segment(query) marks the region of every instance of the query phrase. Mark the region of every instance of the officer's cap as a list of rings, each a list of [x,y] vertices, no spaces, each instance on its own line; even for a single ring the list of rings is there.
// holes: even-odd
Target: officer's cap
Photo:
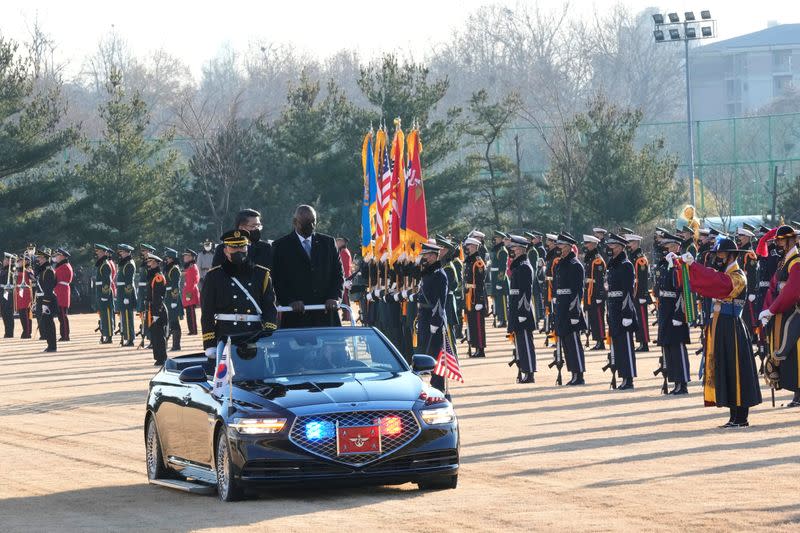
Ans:
[[[664,228],[660,227],[656,227],[655,230],[655,234],[659,236],[662,236],[668,232],[669,231]]]
[[[524,237],[519,235],[509,234],[510,241],[508,245],[510,247],[521,247],[526,248],[529,244],[528,240]]]
[[[583,237],[583,242],[586,243],[593,243],[598,244],[600,243],[600,239],[592,235],[588,235],[584,234]]]
[[[467,237],[462,244],[467,245],[471,245],[480,246],[480,241],[475,238],[471,237]]]
[[[567,233],[562,233],[557,236],[556,240],[556,244],[561,245],[573,245],[578,244],[573,237]]]
[[[609,232],[605,229],[600,227],[594,227],[592,230],[593,233],[599,233],[606,234]]]
[[[131,245],[122,243],[124,244],[119,244],[117,245],[117,249],[118,251],[121,250],[132,252],[134,249]]]
[[[755,237],[754,233],[750,230],[743,226],[737,229],[737,235],[739,235],[753,238],[754,237]]]
[[[509,237],[509,234],[499,230],[494,230],[493,235],[494,237],[498,237],[502,239],[505,239]]]
[[[735,242],[728,238],[719,238],[712,247],[712,252],[722,252],[735,253],[740,252]]]
[[[423,254],[430,253],[434,253],[438,254],[441,250],[442,248],[438,245],[427,242],[428,243],[423,243],[422,246],[421,253]]]
[[[98,243],[95,243],[93,246],[95,250],[100,250],[105,252],[110,250],[106,245]]]
[[[143,243],[141,244],[140,245],[140,250],[147,250],[150,252],[155,252],[155,247],[151,245]]]
[[[249,231],[242,229],[233,229],[235,230],[230,230],[223,234],[220,239],[224,245],[234,247],[243,247],[248,245],[250,235]]]
[[[752,225],[746,222],[745,222],[742,224],[742,228],[746,229],[752,232],[756,232],[756,228]]]
[[[634,234],[634,230],[630,228],[624,227],[620,227],[620,233],[625,234]]]
[[[539,238],[543,237],[543,234],[540,232],[535,230],[525,231],[525,235],[530,237],[534,236]]]
[[[777,230],[775,237],[776,241],[777,239],[790,238],[796,236],[796,232],[791,226],[787,225],[781,225]]]
[[[456,247],[454,243],[448,239],[440,235],[437,235],[435,239],[435,243],[438,245],[452,250]]]
[[[59,254],[67,258],[71,257],[70,253],[65,249],[60,247],[58,248],[57,248],[54,254],[54,255]]]
[[[711,230],[708,228],[700,228],[699,231],[699,235],[703,236],[707,236],[710,235]]]
[[[187,248],[183,251],[183,255],[191,255],[195,257],[197,256],[197,252],[189,248]]]
[[[164,249],[164,256],[167,258],[172,258],[174,259],[178,257],[178,253],[177,250],[168,247]]]
[[[623,246],[627,245],[628,243],[627,239],[614,233],[608,232],[606,239],[606,244],[615,244]]]
[[[548,233],[547,232],[546,237],[547,240],[556,241],[558,237],[556,234]]]
[[[45,257],[51,257],[52,253],[51,249],[47,247],[42,247],[38,249],[37,248],[35,255]]]
[[[661,243],[668,243],[681,244],[683,240],[682,238],[678,236],[668,232],[664,232],[661,236]]]
[[[629,242],[633,241],[640,242],[642,241],[642,237],[636,234],[631,233],[623,235],[625,236],[623,237]]]
[[[477,239],[481,239],[485,238],[485,234],[477,229],[473,229],[468,235],[468,237],[476,238]]]
[[[153,260],[160,263],[161,262],[164,260],[160,257],[152,253],[150,253],[147,258],[146,261]]]

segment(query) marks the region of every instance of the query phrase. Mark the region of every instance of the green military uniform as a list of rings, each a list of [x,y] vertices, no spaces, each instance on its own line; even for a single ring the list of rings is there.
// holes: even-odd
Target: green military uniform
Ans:
[[[494,314],[496,318],[496,326],[502,328],[506,327],[507,321],[507,304],[509,288],[507,276],[508,252],[502,240],[507,238],[507,234],[499,231],[495,231],[493,236],[494,242],[490,252],[490,261],[491,265],[489,269],[490,285],[494,303]]]
[[[182,290],[182,272],[180,267],[177,262],[178,252],[170,248],[165,248],[165,265],[166,291],[164,301],[167,309],[168,317],[169,330],[172,337],[172,346],[171,351],[180,351],[181,332],[180,321],[183,317],[183,310],[181,298]]]
[[[142,346],[144,346],[145,340],[150,338],[149,331],[149,320],[147,320],[146,314],[148,309],[149,279],[148,269],[143,267],[138,275],[136,302],[136,309],[140,316],[140,329],[139,333],[142,337]],[[155,248],[151,245],[142,243],[140,246],[140,251],[142,258],[142,265],[145,265],[149,255],[155,252]]]
[[[97,257],[95,264],[95,279],[94,292],[97,305],[97,310],[99,317],[99,323],[101,335],[101,344],[111,344],[114,327],[114,299],[112,287],[113,279],[112,268],[105,253],[111,249],[106,246],[101,244],[95,244],[94,246]]]
[[[135,334],[133,316],[137,308],[137,288],[136,267],[131,254],[134,248],[127,244],[119,244],[117,249],[120,254],[116,283],[116,306],[120,320],[121,344],[125,346],[133,346]]]

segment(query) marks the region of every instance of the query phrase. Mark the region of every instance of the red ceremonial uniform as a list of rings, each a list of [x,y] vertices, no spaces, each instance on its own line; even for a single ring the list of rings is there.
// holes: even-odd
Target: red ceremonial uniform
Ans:
[[[196,306],[200,304],[200,293],[198,285],[199,281],[199,267],[194,263],[184,270],[184,281],[182,302],[184,307],[192,306]]]
[[[768,329],[769,335],[770,352],[779,368],[779,388],[796,392],[800,391],[800,362],[798,356],[798,340],[800,332],[796,324],[796,317],[792,318],[794,314],[798,313],[797,307],[800,302],[800,258],[797,247],[793,247],[786,254],[771,280],[769,289],[765,296],[764,309],[768,309],[774,315]]]
[[[74,275],[73,269],[70,263],[66,262],[62,262],[55,267],[56,286],[54,290],[59,307],[68,308],[71,306],[71,297],[70,284],[72,283]]]
[[[32,331],[32,312],[31,308],[33,300],[33,290],[31,286],[31,275],[29,270],[27,269],[16,273],[16,285],[14,292],[15,307],[18,313],[23,330],[20,338],[30,338]]]

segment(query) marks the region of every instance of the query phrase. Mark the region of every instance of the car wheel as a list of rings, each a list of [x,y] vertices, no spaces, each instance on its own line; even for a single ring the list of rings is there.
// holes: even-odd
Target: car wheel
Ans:
[[[169,478],[173,477],[173,472],[165,466],[156,425],[155,420],[151,417],[147,420],[146,437],[146,459],[148,479],[152,480]]]
[[[454,489],[457,487],[458,479],[458,474],[453,475],[448,475],[432,477],[417,482],[418,488],[421,490],[441,490]]]
[[[236,479],[234,478],[229,443],[225,431],[221,430],[218,434],[215,450],[215,460],[217,483],[217,489],[220,500],[227,502],[239,500],[242,496],[242,491]]]

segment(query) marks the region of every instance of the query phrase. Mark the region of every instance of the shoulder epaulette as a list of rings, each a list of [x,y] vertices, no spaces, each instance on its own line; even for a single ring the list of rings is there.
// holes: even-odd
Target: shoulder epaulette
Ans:
[[[270,272],[270,270],[269,268],[259,264],[255,264],[255,268],[259,268],[268,272]],[[219,266],[215,267],[213,268],[219,268]]]

